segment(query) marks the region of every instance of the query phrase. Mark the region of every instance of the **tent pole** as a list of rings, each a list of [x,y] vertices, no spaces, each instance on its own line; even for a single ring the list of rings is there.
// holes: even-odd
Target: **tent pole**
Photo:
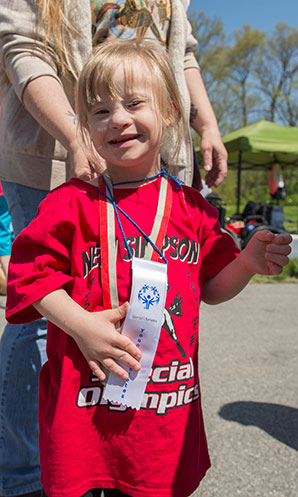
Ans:
[[[242,156],[242,150],[239,150],[238,157],[238,165],[237,184],[237,214],[240,214],[240,204],[241,186],[241,174]]]

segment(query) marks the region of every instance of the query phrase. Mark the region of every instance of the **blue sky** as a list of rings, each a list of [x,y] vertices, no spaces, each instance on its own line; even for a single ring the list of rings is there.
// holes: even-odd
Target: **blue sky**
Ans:
[[[284,22],[294,27],[298,28],[298,0],[247,0],[243,2],[236,0],[210,0],[206,1],[198,0],[191,0],[188,12],[203,10],[209,17],[217,16],[223,21],[226,34],[229,35],[233,30],[241,28],[245,23],[249,24],[254,28],[269,32],[273,30],[274,26],[279,22]]]

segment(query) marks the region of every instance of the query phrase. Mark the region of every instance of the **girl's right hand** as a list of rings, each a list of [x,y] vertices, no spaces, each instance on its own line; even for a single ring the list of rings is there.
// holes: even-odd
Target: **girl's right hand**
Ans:
[[[128,373],[118,362],[138,372],[141,367],[140,360],[142,355],[139,349],[132,342],[128,337],[122,335],[116,329],[116,324],[125,318],[128,308],[128,303],[111,310],[105,310],[97,312],[89,312],[83,308],[70,297],[66,292],[64,288],[59,288],[32,304],[39,313],[65,332],[74,339],[93,372],[102,382],[106,377],[102,367],[109,371],[114,373],[125,380],[128,378]]]
[[[125,380],[128,378],[128,372],[118,363],[122,363],[135,371],[139,371],[141,367],[140,361],[141,357],[141,352],[131,341],[128,337],[122,335],[116,330],[115,326],[117,322],[125,318],[128,308],[128,303],[114,309],[91,313],[86,313],[86,320],[84,333],[78,335],[72,334],[72,335],[85,358],[94,375],[98,377],[102,382],[106,377],[103,368],[115,374]]]

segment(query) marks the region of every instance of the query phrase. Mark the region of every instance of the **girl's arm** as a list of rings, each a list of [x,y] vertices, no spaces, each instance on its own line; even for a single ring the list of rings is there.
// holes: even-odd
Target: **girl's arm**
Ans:
[[[114,373],[125,380],[128,378],[128,373],[115,361],[119,361],[127,366],[133,368],[136,372],[142,367],[138,361],[141,359],[141,354],[138,348],[133,344],[129,338],[122,335],[116,330],[115,326],[117,322],[125,318],[128,307],[127,303],[115,309],[102,311],[91,313],[85,310],[70,297],[64,289],[58,289],[49,294],[33,304],[38,312],[74,339],[86,360],[93,373],[102,381],[105,379],[105,374],[100,364],[109,371]]]
[[[209,304],[217,304],[231,299],[239,293],[248,283],[254,274],[273,275],[280,274],[283,268],[289,261],[288,255],[291,251],[289,245],[293,239],[290,235],[285,233],[276,235],[266,230],[256,233],[252,238],[246,247],[239,255],[239,256],[226,266],[214,277],[205,282],[202,294],[202,300]]]

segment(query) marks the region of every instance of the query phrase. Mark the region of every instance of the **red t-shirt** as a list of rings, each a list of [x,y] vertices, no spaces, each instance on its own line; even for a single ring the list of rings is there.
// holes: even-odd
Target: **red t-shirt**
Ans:
[[[40,449],[43,486],[48,497],[79,497],[92,488],[116,488],[134,497],[185,497],[194,491],[210,465],[201,409],[201,399],[198,374],[198,333],[200,294],[204,280],[213,276],[235,257],[237,249],[229,236],[221,233],[215,210],[193,189],[186,187],[180,188],[171,181],[173,192],[172,210],[162,250],[168,261],[168,288],[164,323],[151,373],[140,410],[112,405],[103,400],[101,383],[91,375],[87,363],[73,339],[52,324],[48,324],[47,363],[43,366],[40,377]],[[63,286],[72,298],[89,312],[103,309],[101,285],[99,206],[100,194],[96,187],[79,180],[73,180],[51,192],[41,204],[37,216],[15,241],[13,246],[7,295],[7,320],[13,324],[37,319],[39,315],[31,304],[54,290]],[[147,234],[151,233],[159,192],[160,178],[153,182],[137,189],[114,189],[115,201]],[[131,266],[119,227],[116,222],[118,292],[120,304],[129,300],[131,284]],[[120,214],[127,239],[136,256],[141,257],[145,242],[137,229],[124,216]]]

